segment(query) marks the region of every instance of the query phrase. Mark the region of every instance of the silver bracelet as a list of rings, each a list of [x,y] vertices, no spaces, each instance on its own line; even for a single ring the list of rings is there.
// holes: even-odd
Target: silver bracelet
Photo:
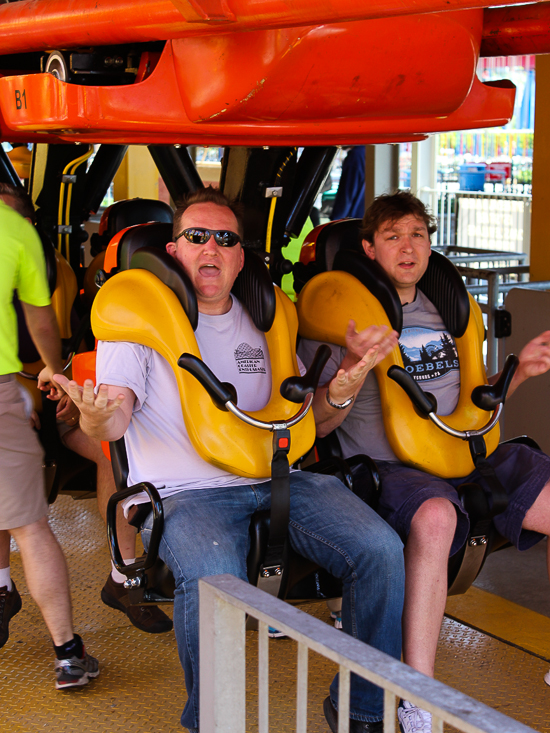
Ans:
[[[345,409],[350,406],[353,402],[356,396],[352,396],[340,404],[335,403],[331,400],[328,387],[325,394],[326,396],[326,400],[329,405],[333,408],[340,410]]]

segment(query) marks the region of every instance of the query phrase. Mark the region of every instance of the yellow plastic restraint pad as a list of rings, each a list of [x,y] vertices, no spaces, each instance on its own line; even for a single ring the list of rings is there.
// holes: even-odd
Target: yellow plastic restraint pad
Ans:
[[[465,477],[474,470],[468,442],[444,433],[431,420],[420,417],[402,388],[387,376],[388,368],[394,364],[404,367],[400,351],[398,346],[374,369],[380,391],[384,424],[390,446],[401,462],[443,478]],[[339,271],[333,271],[313,277],[301,291],[297,304],[300,336],[307,338],[345,346],[345,334],[349,320],[354,318],[358,332],[370,325],[386,325],[391,328],[388,318],[380,302],[353,275]],[[462,431],[480,429],[488,422],[492,414],[476,407],[470,399],[473,388],[487,382],[482,353],[484,329],[480,308],[470,295],[470,318],[465,334],[455,340],[460,366],[460,393],[457,405],[452,414],[441,418],[449,426]],[[488,455],[496,449],[499,441],[498,423],[485,437]]]
[[[119,273],[105,283],[94,300],[91,317],[92,329],[97,339],[108,341],[129,341],[150,347],[163,356],[172,366],[178,385],[185,424],[193,446],[204,460],[224,470],[247,478],[265,478],[271,475],[272,432],[246,425],[231,413],[217,409],[208,394],[195,378],[177,365],[178,358],[185,352],[201,357],[193,330],[175,294],[154,275],[148,271],[135,269]],[[266,337],[271,362],[272,378],[271,398],[265,408],[250,414],[258,420],[284,422],[299,410],[299,406],[284,399],[280,394],[280,384],[285,378],[299,374],[295,351],[297,320],[295,307],[285,294],[276,287],[277,304],[275,320]],[[290,464],[310,450],[315,438],[314,418],[311,411],[298,425],[291,429]]]

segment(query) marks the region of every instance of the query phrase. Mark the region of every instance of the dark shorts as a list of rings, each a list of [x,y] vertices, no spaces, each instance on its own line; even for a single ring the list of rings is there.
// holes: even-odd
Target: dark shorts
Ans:
[[[397,532],[405,543],[409,533],[412,518],[423,503],[432,498],[446,498],[455,505],[457,512],[457,527],[451,550],[451,555],[460,549],[469,534],[469,519],[461,504],[456,489],[462,483],[475,482],[487,489],[487,485],[477,470],[466,477],[455,479],[442,479],[398,463],[378,462],[381,481],[381,494],[377,511]],[[495,517],[494,523],[499,533],[521,550],[526,550],[545,537],[537,532],[521,529],[525,516],[550,478],[550,458],[540,451],[521,444],[501,444],[488,460],[509,497],[508,509]]]

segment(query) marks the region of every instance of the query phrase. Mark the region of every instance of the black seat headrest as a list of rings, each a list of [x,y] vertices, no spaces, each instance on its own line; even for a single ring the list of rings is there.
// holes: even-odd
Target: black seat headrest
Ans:
[[[174,292],[187,315],[193,329],[196,330],[198,323],[198,309],[196,295],[191,281],[176,259],[164,251],[150,247],[144,247],[134,252],[131,258],[130,269],[143,269],[153,273],[157,277]]]
[[[244,266],[233,285],[232,292],[247,309],[256,327],[263,332],[268,332],[273,323],[275,317],[276,299],[274,287],[270,274],[263,260],[252,250],[244,249],[245,257]]]
[[[113,236],[125,228],[149,222],[158,222],[171,224],[173,220],[173,212],[171,207],[165,202],[151,199],[135,198],[116,202],[106,209],[102,216],[99,228],[99,233],[94,233],[91,238],[92,254],[95,255],[106,248]]]
[[[362,219],[352,218],[327,223],[317,228],[318,232],[315,241],[315,260],[306,264],[298,262],[293,265],[294,285],[295,292],[299,293],[306,282],[316,275],[334,269],[333,265],[335,256],[340,249],[347,249],[362,252],[361,237],[361,227]],[[311,241],[311,232],[306,241]]]
[[[172,224],[168,223],[150,222],[132,227],[122,235],[118,244],[117,255],[117,267],[121,270],[125,270],[130,269],[130,263],[135,252],[144,247],[152,248],[166,253],[166,244],[172,241]]]
[[[453,337],[458,338],[464,334],[468,325],[470,313],[470,303],[468,293],[462,277],[455,266],[444,255],[432,250],[427,270],[418,284],[418,288],[422,291],[435,306],[439,312],[446,327]]]
[[[155,221],[166,223],[173,223],[173,210],[166,202],[151,199],[137,198],[115,202],[108,210],[106,217],[107,221],[105,231],[110,238],[123,229],[133,225]]]
[[[319,271],[328,271],[334,269],[334,259],[338,251],[344,249],[359,252],[364,252],[361,243],[362,237],[360,232],[361,228],[362,220],[358,218],[352,219],[351,218],[332,222],[325,225],[319,233],[316,243],[316,261],[322,269]]]

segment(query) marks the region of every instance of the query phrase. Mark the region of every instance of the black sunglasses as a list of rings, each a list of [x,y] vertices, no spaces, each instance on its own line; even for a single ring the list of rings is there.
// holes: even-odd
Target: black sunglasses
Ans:
[[[205,228],[193,227],[184,230],[176,236],[174,241],[177,241],[180,237],[184,236],[188,242],[198,245],[202,245],[207,243],[212,235],[216,244],[222,247],[232,247],[241,241],[240,236],[235,232],[228,230],[213,231]]]

